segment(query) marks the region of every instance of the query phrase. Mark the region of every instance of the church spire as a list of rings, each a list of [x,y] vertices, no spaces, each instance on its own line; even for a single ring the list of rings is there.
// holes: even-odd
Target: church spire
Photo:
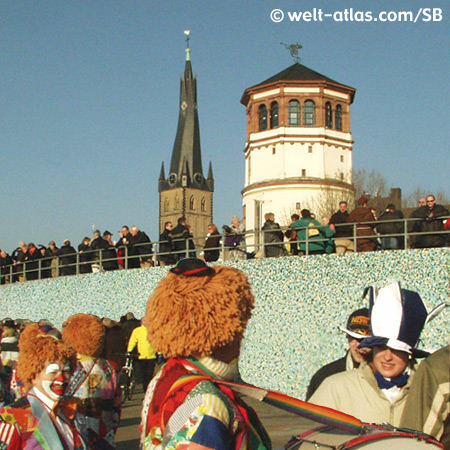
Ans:
[[[170,187],[180,187],[185,161],[188,168],[189,187],[194,187],[199,189],[203,189],[207,188],[204,178],[203,173],[201,157],[200,132],[197,104],[197,79],[193,75],[189,42],[190,31],[185,31],[187,38],[186,58],[184,76],[180,81],[180,104],[177,132],[173,149],[169,175],[168,180]]]

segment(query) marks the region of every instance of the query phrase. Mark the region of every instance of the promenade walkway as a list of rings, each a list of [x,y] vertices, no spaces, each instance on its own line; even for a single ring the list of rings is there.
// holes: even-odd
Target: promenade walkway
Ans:
[[[246,397],[245,401],[255,409],[269,434],[272,440],[272,445],[274,449],[286,443],[291,437],[320,425],[315,423],[268,405]],[[117,446],[117,450],[135,450],[139,449],[139,427],[141,408],[141,404],[144,396],[140,385],[139,385],[135,396],[132,400],[125,403],[123,409],[121,422],[116,436]]]

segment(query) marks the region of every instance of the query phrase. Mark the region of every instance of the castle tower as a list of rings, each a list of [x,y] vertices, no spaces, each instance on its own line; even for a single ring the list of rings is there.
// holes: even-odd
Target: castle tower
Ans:
[[[245,90],[241,100],[247,111],[247,140],[245,148],[245,185],[243,191],[243,212],[247,230],[260,230],[267,212],[273,212],[280,225],[289,225],[291,214],[305,208],[310,209],[318,218],[338,209],[339,200],[352,201],[354,196],[352,181],[352,149],[353,143],[350,127],[350,106],[353,101],[356,90],[333,80],[302,65],[297,62],[269,79]],[[258,233],[255,238],[258,244]]]
[[[210,162],[207,180],[203,174],[201,155],[200,132],[197,104],[197,79],[193,75],[188,38],[188,45],[186,51],[186,58],[184,75],[180,82],[180,106],[177,131],[172,153],[171,163],[167,180],[165,176],[164,163],[162,165],[158,183],[160,198],[160,212],[159,216],[160,234],[164,228],[164,222],[171,221],[175,226],[179,217],[185,217],[195,237],[206,236],[208,224],[212,222],[214,181]]]

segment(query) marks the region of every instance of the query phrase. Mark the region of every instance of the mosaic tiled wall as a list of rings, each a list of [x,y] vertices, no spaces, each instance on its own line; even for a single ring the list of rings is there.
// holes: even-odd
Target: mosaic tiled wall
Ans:
[[[236,263],[249,277],[257,299],[255,311],[247,331],[240,363],[241,375],[246,381],[303,398],[311,375],[324,363],[340,357],[344,354],[345,336],[337,330],[338,325],[345,325],[349,312],[363,305],[361,298],[364,287],[378,281],[385,282],[393,279],[402,281],[404,287],[419,291],[429,309],[444,301],[450,302],[450,248],[420,251],[416,250],[345,255],[331,255],[253,260]],[[147,299],[157,282],[167,271],[163,268],[152,268],[84,275],[0,286],[1,317],[40,319],[46,317],[58,327],[70,315],[79,312],[91,313],[116,319],[130,310],[138,317],[143,315]],[[450,334],[450,307],[427,326],[422,335],[422,348],[437,348],[447,344]]]

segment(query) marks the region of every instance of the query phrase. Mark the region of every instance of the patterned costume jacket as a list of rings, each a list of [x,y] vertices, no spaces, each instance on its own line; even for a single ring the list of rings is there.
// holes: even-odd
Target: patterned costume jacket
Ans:
[[[86,450],[88,446],[82,436],[85,432],[83,416],[73,410],[68,414],[74,417],[70,418],[62,412],[62,408],[58,407],[52,412],[35,396],[31,394],[32,390],[27,396],[20,399],[12,405],[0,409],[0,449],[17,450]],[[56,424],[57,419],[65,424],[66,434],[64,438]]]
[[[213,374],[195,359],[171,358],[149,385],[144,402],[141,425],[141,450],[183,450],[190,444],[194,444],[198,449],[213,450],[262,450],[271,449],[270,440],[253,410],[249,407],[232,391],[212,381],[206,380],[182,384],[182,379],[190,374],[201,374],[213,378]]]
[[[96,359],[89,359],[78,362],[76,371],[71,379],[65,395],[67,397],[72,397],[80,399],[83,406],[86,417],[86,423],[89,443],[93,449],[115,449],[115,433],[119,424],[120,414],[120,409],[117,399],[118,391],[115,372],[111,364],[103,359],[100,358]]]

